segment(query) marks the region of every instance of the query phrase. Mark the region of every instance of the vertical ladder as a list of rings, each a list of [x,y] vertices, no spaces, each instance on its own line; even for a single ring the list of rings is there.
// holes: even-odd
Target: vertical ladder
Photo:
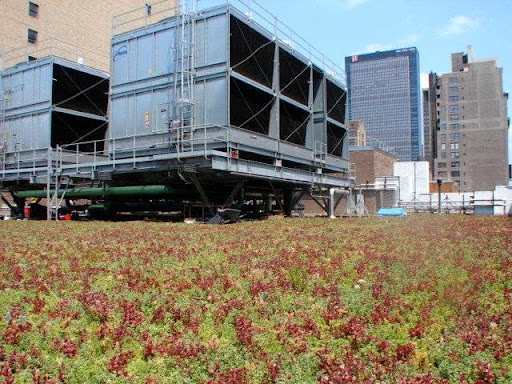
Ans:
[[[7,138],[8,138],[6,122],[6,113],[7,105],[9,98],[9,92],[5,90],[3,83],[1,89],[0,112],[0,154],[1,156],[0,160],[1,162],[2,180],[5,175],[6,165],[6,160],[8,148],[7,147]],[[0,71],[0,82],[2,76]]]
[[[174,106],[173,119],[175,123],[173,125],[177,127],[176,146],[178,152],[183,152],[192,151],[192,145],[193,133],[192,128],[194,124],[194,82],[195,60],[194,54],[195,46],[195,0],[188,0],[185,5],[185,9],[180,9],[180,23],[176,30],[174,98],[173,102]]]

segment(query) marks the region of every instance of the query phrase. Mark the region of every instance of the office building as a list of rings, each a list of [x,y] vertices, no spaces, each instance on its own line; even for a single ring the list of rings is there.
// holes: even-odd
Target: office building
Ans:
[[[401,49],[346,57],[345,62],[348,92],[348,111],[350,120],[359,120],[363,122],[365,127],[368,141],[374,140],[392,149],[399,159],[405,161],[417,160],[422,158],[422,136],[420,110],[419,55],[416,48],[405,48]]]

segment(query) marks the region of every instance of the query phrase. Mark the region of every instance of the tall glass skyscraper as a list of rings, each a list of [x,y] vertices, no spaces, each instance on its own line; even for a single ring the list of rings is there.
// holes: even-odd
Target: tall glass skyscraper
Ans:
[[[421,110],[420,103],[421,96],[419,70],[419,53],[415,47],[374,53],[345,57],[348,93],[348,107],[349,119],[362,121],[366,129],[367,141],[381,143],[385,147],[391,147],[400,160],[409,161],[419,160],[422,156]]]

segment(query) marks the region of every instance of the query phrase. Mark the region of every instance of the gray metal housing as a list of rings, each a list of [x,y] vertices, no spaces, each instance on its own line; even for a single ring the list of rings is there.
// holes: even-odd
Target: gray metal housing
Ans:
[[[189,86],[180,84],[180,48],[183,38],[180,34],[183,21],[179,16],[167,19],[153,25],[115,36],[112,41],[111,112],[109,138],[115,140],[118,152],[126,148],[131,136],[145,135],[145,141],[138,140],[139,145],[154,148],[162,132],[169,132],[175,127],[190,125],[198,127],[208,126],[211,133],[234,143],[240,157],[260,162],[280,160],[292,168],[322,168],[324,172],[348,172],[348,133],[345,124],[346,93],[343,86],[307,58],[295,51],[289,43],[281,40],[231,6],[222,6],[194,14],[194,26],[187,24],[185,34],[193,34],[192,90],[184,90],[187,95],[193,95],[192,115],[189,121],[181,120],[175,89]],[[192,128],[190,135],[199,140],[204,131]]]
[[[51,56],[40,60],[19,64],[4,71],[0,76],[1,114],[0,136],[3,151],[8,153],[35,152],[42,151],[45,157],[47,148],[88,139],[103,139],[107,128],[108,74],[59,58]]]

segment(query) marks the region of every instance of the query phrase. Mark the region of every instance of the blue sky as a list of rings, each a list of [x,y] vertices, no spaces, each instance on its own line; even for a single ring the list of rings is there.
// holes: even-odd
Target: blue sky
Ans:
[[[450,72],[450,53],[466,51],[467,45],[472,45],[474,59],[498,58],[498,66],[503,67],[504,83],[504,91],[512,93],[512,0],[324,0],[260,0],[256,2],[275,15],[285,24],[342,67],[345,56],[403,47],[416,46],[420,54],[420,70],[423,75],[433,71],[439,74]],[[512,115],[512,100],[508,101],[508,115]],[[509,146],[512,150],[512,134],[509,133]],[[512,153],[508,154],[512,160]]]

